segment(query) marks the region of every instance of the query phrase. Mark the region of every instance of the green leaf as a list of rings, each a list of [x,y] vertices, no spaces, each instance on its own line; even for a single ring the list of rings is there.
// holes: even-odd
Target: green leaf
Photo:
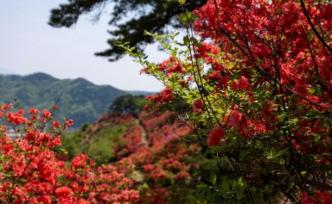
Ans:
[[[187,11],[188,12],[185,12],[179,15],[179,20],[182,24],[187,25],[189,25],[193,23],[195,19],[195,15],[191,12]]]
[[[185,5],[186,1],[187,0],[178,0],[178,3],[181,5]]]
[[[214,186],[216,183],[217,179],[217,175],[215,173],[211,173],[210,177],[210,181]]]

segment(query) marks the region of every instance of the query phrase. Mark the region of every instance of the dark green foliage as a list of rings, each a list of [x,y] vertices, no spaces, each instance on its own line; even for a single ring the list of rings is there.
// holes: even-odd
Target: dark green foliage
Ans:
[[[166,28],[170,26],[173,27],[181,27],[175,17],[185,11],[191,11],[203,5],[208,0],[187,0],[181,7],[178,0],[169,0],[165,1],[157,0],[87,0],[68,0],[66,4],[62,4],[57,8],[52,10],[49,25],[56,27],[70,27],[77,22],[81,14],[89,13],[97,9],[101,9],[108,3],[112,3],[113,9],[109,23],[112,27],[115,26],[114,30],[109,31],[111,37],[108,41],[110,48],[95,55],[107,57],[112,61],[118,59],[124,54],[124,50],[116,45],[120,42],[129,41],[130,46],[142,50],[147,43],[152,43],[153,41],[152,37],[144,34],[145,30],[151,32],[167,32]]]
[[[166,111],[170,111],[177,112],[179,114],[184,114],[192,111],[192,106],[187,103],[182,98],[177,95],[175,95],[173,100],[167,103],[163,104],[160,105],[158,111],[162,112]]]
[[[16,100],[16,106],[25,108],[34,107],[42,109],[46,108],[50,109],[55,104],[59,106],[59,110],[55,112],[56,118],[61,119],[66,116],[68,118],[74,119],[75,123],[75,127],[94,121],[103,113],[107,111],[108,106],[118,97],[127,93],[110,86],[97,86],[84,79],[81,78],[73,80],[60,80],[43,73],[37,73],[28,76],[6,75],[0,75],[0,102],[12,102]]]
[[[125,96],[121,96],[115,100],[111,106],[109,107],[109,111],[107,111],[111,114],[130,114],[134,116],[135,116],[142,111],[146,103],[147,105],[149,101],[143,96],[142,95],[138,96],[128,95],[123,95]]]

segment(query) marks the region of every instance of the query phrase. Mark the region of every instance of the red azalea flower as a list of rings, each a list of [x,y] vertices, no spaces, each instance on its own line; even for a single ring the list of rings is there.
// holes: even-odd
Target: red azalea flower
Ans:
[[[60,122],[58,121],[54,121],[53,120],[52,125],[54,128],[59,128],[60,126]]]
[[[47,119],[50,119],[51,118],[52,114],[50,111],[46,110],[44,110],[42,116]]]
[[[204,107],[204,103],[203,100],[199,99],[196,99],[193,104],[193,111],[197,113],[201,113],[202,112]]]
[[[224,129],[221,127],[217,127],[213,129],[212,129],[209,134],[208,137],[208,146],[215,146],[220,144],[222,138],[224,138]]]
[[[67,127],[70,127],[74,125],[74,120],[70,119],[68,119],[65,123]]]

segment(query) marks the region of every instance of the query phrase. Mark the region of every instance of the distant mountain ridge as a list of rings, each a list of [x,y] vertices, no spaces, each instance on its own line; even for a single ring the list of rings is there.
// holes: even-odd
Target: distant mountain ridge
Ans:
[[[50,75],[43,73],[35,73],[23,76],[17,75],[4,75],[0,74],[0,103],[17,101],[17,107],[25,107],[23,108],[36,107],[41,109],[50,108],[56,103],[59,107],[56,117],[61,119],[65,117],[75,119],[75,128],[87,123],[95,121],[102,113],[107,112],[107,109],[116,98],[122,95],[128,94],[128,92],[123,91],[109,85],[96,85],[87,80],[82,78],[72,79],[58,79]]]
[[[157,93],[155,92],[141,91],[137,91],[133,90],[135,91],[125,91],[132,95],[138,96],[139,95],[143,95],[145,96]]]

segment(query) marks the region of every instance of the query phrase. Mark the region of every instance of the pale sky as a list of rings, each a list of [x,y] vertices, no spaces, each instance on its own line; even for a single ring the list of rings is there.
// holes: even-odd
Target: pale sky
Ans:
[[[111,63],[105,58],[93,56],[95,52],[102,51],[108,47],[106,41],[109,36],[107,32],[108,27],[107,22],[109,18],[107,10],[98,23],[93,23],[91,20],[94,16],[83,16],[75,26],[69,29],[61,28],[62,29],[50,27],[47,23],[51,8],[55,7],[66,0],[0,0],[0,68],[10,71],[17,74],[28,74],[36,72],[44,72],[52,75],[58,78],[73,78],[82,77],[96,84],[108,84],[124,90],[136,90],[157,91],[162,88],[161,84],[152,77],[145,76],[139,74],[141,67],[130,58],[126,57],[116,62]],[[146,50],[152,61],[160,61],[167,56],[157,51],[156,46],[151,46]]]

